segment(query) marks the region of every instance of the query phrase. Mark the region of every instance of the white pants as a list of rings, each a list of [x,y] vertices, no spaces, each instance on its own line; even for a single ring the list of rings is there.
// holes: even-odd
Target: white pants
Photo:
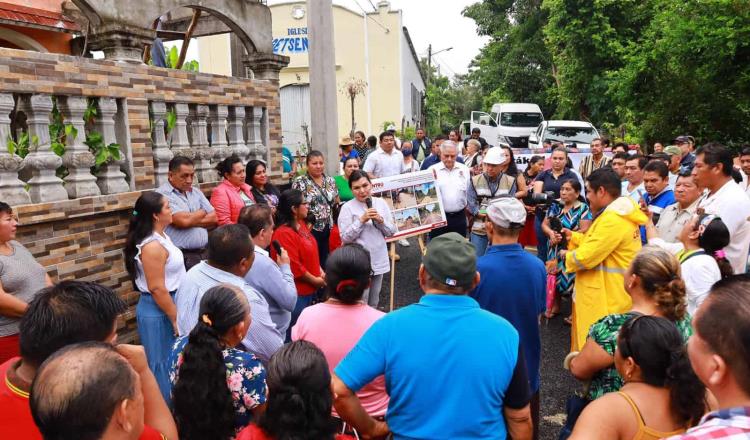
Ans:
[[[380,293],[384,276],[384,273],[379,275],[374,275],[371,279],[370,287],[364,291],[363,295],[363,299],[370,307],[377,308],[379,301]],[[372,292],[372,295],[369,294]]]

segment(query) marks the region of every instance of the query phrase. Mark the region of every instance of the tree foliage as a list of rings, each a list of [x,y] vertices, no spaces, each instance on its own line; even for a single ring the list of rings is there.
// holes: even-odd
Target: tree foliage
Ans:
[[[666,141],[679,134],[691,133],[701,142],[716,140],[730,143],[750,140],[750,22],[750,2],[743,0],[484,0],[465,9],[463,14],[475,20],[480,34],[491,36],[492,40],[482,49],[469,76],[485,98],[484,107],[500,100],[539,103],[547,117],[591,120],[596,126],[620,135],[627,131],[629,139],[639,142]]]
[[[471,111],[481,109],[482,101],[479,87],[465,75],[456,75],[451,79],[439,73],[435,66],[429,66],[425,57],[420,62],[421,68],[428,78],[425,96],[425,107],[427,131],[431,134],[446,133],[451,130],[458,128],[461,122],[469,117]]]

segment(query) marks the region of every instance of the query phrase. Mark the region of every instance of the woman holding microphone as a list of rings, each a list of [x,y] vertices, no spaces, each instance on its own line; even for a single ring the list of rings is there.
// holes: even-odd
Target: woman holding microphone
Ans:
[[[377,307],[384,274],[389,273],[390,267],[385,239],[396,233],[396,229],[391,212],[385,201],[379,198],[372,198],[372,185],[370,179],[366,173],[356,170],[349,176],[349,185],[355,198],[342,206],[339,216],[338,224],[343,244],[359,243],[370,253],[371,265],[373,276],[369,287],[363,295],[363,300],[372,307]]]

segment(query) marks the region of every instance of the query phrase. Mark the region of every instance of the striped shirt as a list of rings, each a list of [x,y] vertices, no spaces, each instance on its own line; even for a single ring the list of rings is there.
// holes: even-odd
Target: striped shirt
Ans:
[[[177,309],[177,323],[180,337],[189,333],[197,323],[201,298],[208,289],[223,283],[231,284],[240,288],[245,294],[250,305],[251,317],[251,325],[242,343],[246,350],[258,356],[265,364],[270,358],[283,344],[283,338],[270,316],[269,306],[264,297],[241,277],[211,266],[207,261],[203,261],[189,270],[175,296],[175,302]]]
[[[583,179],[585,179],[594,171],[609,165],[611,159],[606,156],[602,156],[599,163],[595,163],[592,155],[588,155],[584,157],[579,166],[579,172]]]

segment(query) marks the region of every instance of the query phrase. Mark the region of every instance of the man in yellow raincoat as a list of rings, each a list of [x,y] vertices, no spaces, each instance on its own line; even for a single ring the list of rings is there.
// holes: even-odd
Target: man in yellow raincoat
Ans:
[[[604,168],[594,171],[586,180],[586,194],[591,210],[595,215],[593,222],[585,234],[564,230],[569,245],[567,251],[561,251],[561,258],[564,258],[566,271],[576,273],[573,306],[573,318],[571,336],[571,351],[580,351],[584,344],[591,325],[606,315],[627,312],[631,306],[631,299],[624,289],[624,273],[641,247],[639,227],[647,222],[647,217],[640,209],[638,204],[628,197],[620,197],[621,185],[619,177],[610,169]]]

